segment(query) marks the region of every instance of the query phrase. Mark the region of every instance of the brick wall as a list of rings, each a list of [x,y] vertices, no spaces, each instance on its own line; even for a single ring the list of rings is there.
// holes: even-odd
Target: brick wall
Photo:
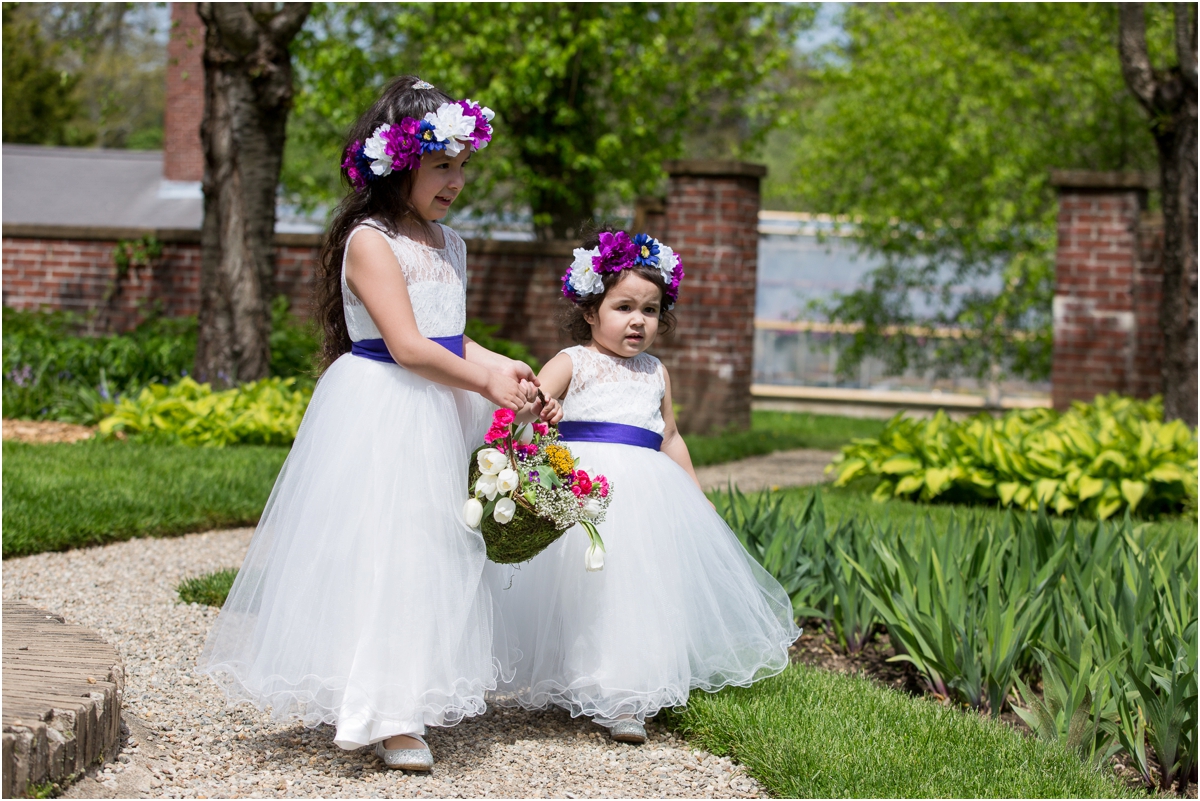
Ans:
[[[164,115],[164,179],[180,181],[199,181],[203,179],[204,162],[200,134],[205,102],[204,85],[203,51],[205,28],[196,11],[194,3],[175,2],[171,4],[171,29],[168,48],[166,105]]]
[[[682,256],[686,275],[677,307],[678,329],[652,347],[671,372],[675,401],[681,405],[680,424],[685,432],[749,425],[758,234],[759,182],[766,168],[737,162],[670,162],[668,199],[649,203],[644,224]],[[157,231],[5,225],[3,239],[3,304],[15,308],[49,308],[99,312],[98,325],[111,330],[126,330],[136,324],[146,303],[158,303],[170,317],[196,314],[199,294],[199,231]],[[525,242],[469,240],[467,315],[499,326],[499,335],[522,342],[543,362],[571,343],[556,322],[562,305],[560,277],[570,263],[575,242]],[[294,312],[307,315],[320,238],[315,235],[279,234],[276,239],[276,294],[287,294]],[[131,271],[108,300],[104,296],[117,284],[112,255],[117,239],[133,239],[152,232],[164,245],[163,255],[151,268]]]
[[[1150,179],[1141,173],[1102,173],[1082,171],[1056,171],[1051,177],[1060,194],[1057,224],[1056,285],[1053,306],[1054,343],[1052,374],[1054,408],[1066,409],[1072,400],[1090,401],[1095,395],[1112,392],[1145,398],[1161,391],[1162,332],[1158,322],[1161,299],[1161,219],[1144,214]]]
[[[760,206],[760,182],[767,168],[742,162],[703,162],[681,161],[666,163],[669,178],[663,238],[681,256],[686,274],[676,308],[677,328],[654,349],[670,370],[675,403],[680,404],[679,425],[684,432],[704,432],[730,426],[749,428],[758,242],[757,217]]]

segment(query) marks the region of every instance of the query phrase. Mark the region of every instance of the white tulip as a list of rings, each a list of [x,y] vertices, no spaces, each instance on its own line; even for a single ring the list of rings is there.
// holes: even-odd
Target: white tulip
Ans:
[[[596,498],[588,498],[581,509],[581,513],[586,517],[590,519],[595,519],[601,512],[603,508],[600,500]]]
[[[494,500],[498,492],[497,478],[493,475],[481,475],[477,481],[475,487],[475,493],[476,497],[486,496],[490,500]]]
[[[519,487],[519,474],[510,468],[505,468],[496,476],[498,491],[506,494]]]
[[[493,513],[493,517],[495,521],[501,524],[506,524],[511,521],[515,513],[516,505],[512,498],[502,497],[496,503]]]
[[[509,462],[508,457],[496,449],[489,449],[481,451],[477,461],[481,471],[485,475],[495,476],[508,466]]]
[[[585,569],[590,572],[595,572],[603,570],[605,552],[603,547],[596,543],[592,543],[589,547],[585,555]]]
[[[478,528],[483,514],[483,505],[475,498],[471,498],[466,501],[463,511],[463,515],[466,523],[472,528]]]
[[[524,425],[519,429],[519,433],[515,439],[518,442],[522,444],[529,444],[532,442],[534,433],[531,425]]]

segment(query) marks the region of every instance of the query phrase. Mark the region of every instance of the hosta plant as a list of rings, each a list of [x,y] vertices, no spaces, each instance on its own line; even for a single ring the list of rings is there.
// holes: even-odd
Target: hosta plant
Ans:
[[[312,394],[312,389],[294,387],[295,379],[267,378],[222,391],[214,391],[209,383],[200,384],[188,377],[170,386],[156,384],[146,387],[134,398],[122,398],[109,416],[99,422],[100,436],[124,436],[147,442],[220,447],[236,444],[272,445],[291,445]]]
[[[1076,403],[1064,415],[1045,409],[1015,411],[996,419],[983,413],[956,424],[941,412],[926,421],[896,415],[878,438],[860,439],[843,448],[832,464],[840,487],[866,475],[879,480],[873,496],[879,501],[894,497],[927,501],[983,501],[1033,510],[1040,504],[1061,514],[1074,512],[1102,520],[1126,509],[1140,513],[1180,512],[1195,495],[1197,482],[1197,434],[1180,420],[1163,423],[1160,400],[1138,401],[1111,395],[1097,397],[1093,404]]]

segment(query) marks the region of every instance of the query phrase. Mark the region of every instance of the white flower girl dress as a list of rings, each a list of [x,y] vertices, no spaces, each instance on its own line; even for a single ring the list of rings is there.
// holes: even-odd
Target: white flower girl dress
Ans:
[[[344,749],[357,748],[400,733],[424,733],[426,725],[448,726],[485,710],[484,692],[494,687],[495,672],[491,649],[492,601],[481,578],[486,556],[483,538],[460,517],[469,454],[486,430],[492,406],[478,394],[434,383],[392,362],[367,309],[347,286],[342,265],[343,308],[355,351],[339,357],[321,377],[289,455],[277,479],[235,583],[200,656],[198,669],[213,676],[232,701],[246,700],[271,709],[275,719],[299,718],[305,725],[336,724],[335,742]],[[403,237],[385,236],[402,267],[420,332],[450,347],[456,339],[460,355],[465,321],[465,244],[452,230],[442,227],[446,247],[436,250]],[[351,232],[353,237],[373,226],[363,225]]]
[[[745,685],[782,671],[788,665],[788,648],[799,635],[788,596],[778,582],[752,559],[685,470],[657,448],[665,425],[660,412],[666,384],[660,361],[646,352],[628,359],[610,357],[580,346],[567,349],[574,373],[563,403],[562,438],[590,475],[604,474],[612,484],[613,500],[599,529],[606,547],[603,571],[585,572],[585,555],[590,538],[577,526],[529,562],[514,568],[489,564],[487,573],[496,607],[495,647],[503,676],[492,699],[498,704],[540,708],[553,704],[609,727],[621,719],[643,722],[662,708],[685,704],[692,688],[714,691],[726,685]]]

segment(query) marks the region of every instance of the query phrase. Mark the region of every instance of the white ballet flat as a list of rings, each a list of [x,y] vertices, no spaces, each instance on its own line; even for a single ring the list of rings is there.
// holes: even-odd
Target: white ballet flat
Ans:
[[[422,736],[414,734],[407,735],[417,740],[422,744],[422,748],[396,749],[386,749],[382,740],[375,745],[375,753],[384,763],[388,768],[428,772],[432,770],[433,764],[433,756]]]
[[[646,742],[647,738],[647,734],[644,726],[635,720],[625,720],[616,722],[610,729],[610,736],[616,741],[634,744],[642,744]]]

